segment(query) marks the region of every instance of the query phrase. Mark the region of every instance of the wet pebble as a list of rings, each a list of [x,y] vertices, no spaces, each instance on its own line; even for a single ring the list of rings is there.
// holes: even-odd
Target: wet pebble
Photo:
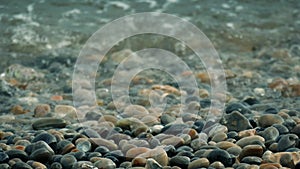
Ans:
[[[252,156],[246,156],[248,157],[244,157],[241,161],[243,163],[252,164],[256,165],[260,165],[262,163],[262,159],[260,157]]]
[[[285,134],[287,135],[282,135],[279,140],[278,142],[277,151],[284,151],[289,148],[295,147],[297,143],[298,139],[298,136],[294,134]]]
[[[17,162],[10,168],[13,169],[33,169],[31,166],[25,163],[20,161],[21,162]]]
[[[116,164],[110,159],[106,158],[99,158],[94,164],[94,166],[98,168],[99,169],[114,169],[116,168]]]
[[[147,159],[145,167],[145,169],[163,169],[163,167],[153,159],[149,158],[151,159]]]
[[[64,169],[71,169],[73,165],[77,162],[77,160],[74,156],[66,154],[67,155],[62,156],[61,160],[60,161],[60,162],[62,165]]]
[[[220,149],[214,149],[216,150],[212,150],[208,155],[207,158],[210,162],[211,163],[216,162],[214,161],[219,161],[227,167],[231,166],[234,162],[234,161],[228,152],[224,150]]]
[[[9,159],[18,158],[24,161],[27,161],[29,157],[28,156],[26,152],[21,150],[13,149],[14,150],[9,150],[5,152],[9,157]]]
[[[256,135],[253,136],[245,137],[241,139],[236,142],[237,145],[243,148],[244,147],[248,145],[255,144],[264,144],[265,140],[263,137]]]
[[[242,114],[251,114],[251,110],[246,107],[246,106],[241,103],[232,103],[228,105],[227,106],[225,110],[226,113],[228,114],[234,111],[237,111],[241,113]]]
[[[7,163],[9,161],[9,157],[5,152],[1,152],[0,150],[0,163]]]
[[[259,126],[263,127],[264,128],[271,126],[274,124],[282,124],[284,121],[282,117],[276,114],[265,114],[261,116],[260,117],[258,120]]]
[[[39,119],[33,122],[32,127],[33,129],[38,130],[49,129],[58,128],[62,128],[66,127],[67,123],[65,120],[56,118],[42,118],[40,119]]]
[[[189,169],[205,168],[207,168],[210,164],[209,160],[206,158],[200,158],[198,159],[193,161],[189,163],[188,168]]]
[[[50,114],[51,109],[49,105],[47,104],[40,104],[39,106],[38,104],[34,110],[34,117],[45,117],[49,112]]]
[[[185,156],[177,156],[179,155],[172,157],[169,161],[169,165],[172,166],[177,166],[181,168],[187,168],[189,164],[190,160],[190,158]]]
[[[223,122],[227,127],[229,131],[237,131],[237,132],[249,129],[253,128],[252,127],[249,121],[244,115],[237,111],[234,111],[229,114],[226,114],[224,117],[224,122]]]
[[[259,145],[248,145],[244,147],[241,152],[238,158],[241,160],[242,159],[247,156],[253,156],[262,157],[263,153],[264,152],[263,147],[262,147]]]

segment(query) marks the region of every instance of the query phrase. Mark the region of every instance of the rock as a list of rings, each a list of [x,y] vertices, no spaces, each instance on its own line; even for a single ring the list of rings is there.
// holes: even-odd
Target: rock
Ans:
[[[98,161],[95,162],[94,165],[96,167],[99,169],[114,169],[116,168],[116,164],[110,159],[106,158],[99,158]]]
[[[263,137],[256,135],[253,136],[245,137],[241,139],[236,142],[237,145],[243,148],[244,147],[248,145],[261,143],[263,144],[265,143],[265,139]]]
[[[214,135],[211,140],[217,143],[221,141],[223,141],[227,139],[227,134],[223,133],[219,133],[215,135]]]
[[[239,103],[231,103],[228,105],[227,106],[225,110],[226,113],[228,114],[234,111],[237,111],[241,113],[242,114],[251,114],[251,110],[247,108],[243,104]]]
[[[265,114],[261,116],[258,120],[259,126],[264,128],[272,126],[274,124],[282,124],[284,121],[282,117],[276,114]]]
[[[16,105],[12,107],[11,111],[14,115],[18,115],[25,114],[29,112],[28,110],[24,110],[22,106],[18,105]]]
[[[244,157],[241,161],[241,163],[245,163],[249,164],[260,165],[262,163],[262,159],[260,157],[252,156],[246,156],[248,157]]]
[[[160,118],[161,120],[161,124],[166,125],[175,121],[176,119],[176,118],[164,113]]]
[[[12,165],[11,169],[33,169],[31,166],[21,161],[17,162],[13,165]]]
[[[277,151],[284,151],[289,148],[294,147],[296,146],[298,138],[298,136],[294,134],[288,134],[281,136],[280,140],[278,142]]]
[[[200,158],[198,159],[193,161],[189,163],[188,168],[189,169],[205,168],[209,168],[208,167],[210,164],[209,160],[206,158]]]
[[[235,156],[239,156],[242,151],[242,149],[238,146],[234,147],[231,147],[225,150],[227,151],[227,152]]]
[[[266,143],[274,142],[277,138],[279,135],[279,134],[278,130],[274,127],[269,127],[264,130],[265,131],[259,132],[259,136],[260,135],[265,139]]]
[[[139,166],[144,167],[146,165],[146,161],[148,161],[144,158],[140,157],[137,157],[133,159],[132,162],[132,166],[135,167]]]
[[[145,116],[149,114],[148,110],[144,107],[139,105],[131,105],[127,106],[124,110],[124,112],[120,115],[123,116],[125,118],[133,117],[139,119],[140,119]]]
[[[207,158],[210,162],[211,163],[218,161],[222,163],[225,167],[231,167],[234,162],[234,161],[228,152],[224,150],[220,149],[214,149],[216,150],[212,150],[208,155]]]
[[[142,122],[139,120],[135,118],[131,117],[132,118],[126,118],[118,120],[117,124],[116,125],[117,127],[121,127],[121,128],[126,130],[127,129],[131,130],[134,134],[136,136],[138,136],[140,133],[145,132],[149,130],[148,126],[147,126]]]
[[[9,157],[9,159],[18,158],[22,160],[22,161],[26,161],[28,160],[28,156],[26,152],[24,151],[19,150],[15,149],[11,149],[13,150],[9,150],[5,152]]]
[[[145,169],[163,169],[163,167],[153,159],[149,158],[151,159],[147,159],[145,167]]]
[[[212,163],[211,163],[209,167],[210,168],[221,169],[225,168],[224,164],[220,163],[222,162],[216,161]]]
[[[35,161],[42,162],[48,162],[51,158],[53,154],[54,156],[54,153],[45,148],[41,148],[39,149],[38,149],[32,152],[30,156],[30,159]]]
[[[262,164],[258,167],[261,169],[278,169],[283,167],[279,164],[277,163],[265,163],[263,164]]]
[[[232,147],[239,147],[237,145],[232,142],[226,141],[220,141],[222,142],[218,142],[215,146],[221,149],[224,149],[225,150]]]
[[[237,111],[234,111],[229,114],[227,114],[224,116],[224,120],[223,124],[227,127],[229,131],[237,131],[237,132],[249,129],[253,128],[252,127],[249,121],[244,115]]]
[[[45,117],[49,112],[50,114],[51,109],[49,105],[47,104],[40,104],[39,106],[38,104],[34,110],[34,117]]]
[[[178,147],[184,144],[184,141],[181,137],[173,136],[169,138],[167,138],[161,141],[161,144],[164,145],[172,145],[176,147]]]
[[[280,161],[279,161],[282,166],[285,167],[291,168],[295,168],[295,166],[293,158],[291,154],[284,154],[280,157]]]
[[[34,121],[32,125],[33,129],[38,130],[43,130],[57,128],[62,128],[66,127],[67,123],[65,120],[56,118],[43,118],[39,119],[35,121]]]
[[[101,138],[93,138],[92,137],[91,142],[99,146],[104,146],[108,148],[110,150],[116,150],[118,149],[118,145],[117,145],[114,143],[108,140]]]
[[[43,164],[42,163],[30,160],[26,162],[28,163],[26,164],[29,164],[32,168],[39,169],[47,169],[47,167]]]
[[[240,160],[247,156],[253,156],[262,157],[264,151],[262,147],[263,146],[257,145],[248,145],[244,147],[241,152],[239,156],[238,157],[239,161]]]
[[[185,156],[177,156],[179,155],[172,157],[169,162],[169,165],[172,166],[177,166],[181,168],[187,168],[189,164],[190,160],[190,158]]]
[[[149,151],[150,150],[149,148],[141,147],[135,147],[137,148],[133,148],[127,151],[126,154],[126,158],[132,159],[143,153],[145,153]]]
[[[9,156],[4,152],[0,152],[0,163],[7,163],[9,160]]]
[[[56,116],[59,117],[63,118],[66,117],[73,119],[76,119],[77,117],[77,111],[73,106],[65,105],[56,105],[54,111]]]
[[[288,128],[281,124],[275,124],[271,126],[275,127],[278,131],[279,133],[279,135],[285,134],[288,134],[289,132]],[[300,131],[300,126],[299,129]],[[294,134],[296,134],[295,132]]]
[[[163,148],[159,147],[156,148],[151,150],[145,153],[139,155],[138,157],[143,157],[147,159],[152,158],[156,161],[162,166],[164,166],[168,165],[169,161],[168,156],[166,152]]]
[[[175,135],[180,134],[182,133],[184,129],[189,128],[187,124],[171,124],[167,125],[160,131],[165,134]]]

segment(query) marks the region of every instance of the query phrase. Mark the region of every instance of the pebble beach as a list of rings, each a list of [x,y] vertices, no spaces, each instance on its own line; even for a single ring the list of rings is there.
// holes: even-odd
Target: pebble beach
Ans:
[[[156,1],[152,0],[126,1],[54,1],[14,1],[0,2],[0,32],[1,36],[0,47],[0,169],[184,169],[213,168],[220,169],[263,169],[300,168],[300,6],[298,0],[271,2],[264,0],[257,2],[232,0],[228,1],[184,1],[176,0]],[[218,93],[224,98],[224,109],[220,110],[213,109],[211,83],[205,64],[196,56],[190,48],[183,46],[174,39],[156,35],[141,35],[128,38],[115,45],[104,57],[98,68],[94,84],[84,79],[76,79],[84,88],[74,88],[73,73],[79,53],[90,36],[101,27],[119,17],[139,12],[162,12],[176,15],[194,24],[208,37],[218,53],[224,69],[227,89],[224,93]],[[192,77],[196,79],[198,89],[190,88],[181,88],[178,81],[169,74],[159,70],[144,70],[135,75],[130,82],[128,92],[130,100],[112,98],[114,72],[126,57],[143,48],[162,48],[175,54],[190,67],[190,71],[181,71],[176,65],[171,69],[178,72],[180,77]],[[139,64],[139,56],[134,61],[128,62],[122,73],[130,73],[130,67]],[[74,105],[74,95],[79,95],[82,100],[81,104]],[[218,121],[213,123],[208,120],[209,115],[218,117]],[[148,62],[173,62],[160,58]],[[165,103],[164,107],[152,107],[161,103]]]

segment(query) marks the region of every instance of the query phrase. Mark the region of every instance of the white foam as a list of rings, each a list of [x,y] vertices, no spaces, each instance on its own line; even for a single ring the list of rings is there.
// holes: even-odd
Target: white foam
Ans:
[[[123,9],[124,10],[128,10],[130,7],[131,6],[123,2],[117,1],[110,1],[109,4]]]

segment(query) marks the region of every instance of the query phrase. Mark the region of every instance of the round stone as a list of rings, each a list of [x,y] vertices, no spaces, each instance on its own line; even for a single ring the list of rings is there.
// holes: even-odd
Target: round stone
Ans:
[[[254,156],[261,157],[264,151],[262,147],[263,146],[257,145],[248,145],[244,147],[238,158],[241,160],[242,159],[247,156]]]
[[[50,160],[53,154],[53,152],[51,152],[47,149],[45,148],[41,148],[36,150],[30,154],[30,159],[36,161],[42,162],[46,162]]]
[[[185,156],[177,156],[179,155],[172,157],[169,162],[169,165],[172,166],[177,166],[181,168],[187,168],[189,164],[190,160],[190,158]]]
[[[244,115],[237,111],[234,111],[229,114],[227,114],[224,116],[224,120],[221,122],[227,127],[229,131],[238,131],[236,132],[242,131],[247,129],[251,129],[252,127],[249,121]]]
[[[60,161],[60,162],[62,165],[64,169],[72,169],[72,167],[77,161],[77,160],[74,156],[66,154],[67,155],[62,156],[62,157]]]
[[[19,150],[15,149],[11,150],[9,150],[5,152],[9,157],[10,159],[17,158],[21,159],[22,161],[26,161],[28,160],[28,156],[26,152],[24,151]]]
[[[258,120],[259,126],[265,128],[273,125],[274,124],[282,124],[284,121],[282,117],[276,114],[265,114],[261,116]]]
[[[256,165],[260,165],[262,163],[262,159],[260,157],[252,156],[246,156],[248,157],[244,157],[241,161],[243,163],[251,164]]]
[[[56,128],[62,128],[66,127],[67,123],[64,119],[52,118],[42,118],[40,119],[39,119],[33,122],[32,127],[33,129],[38,130],[44,130]]]
[[[4,152],[0,152],[0,163],[7,163],[9,160],[9,156]]]
[[[224,164],[224,166],[228,167],[232,165],[234,162],[234,161],[228,152],[224,150],[220,149],[215,149],[213,150],[208,154],[207,159],[212,163],[216,161],[222,162],[220,163]]]
[[[94,164],[94,166],[98,168],[99,169],[114,169],[116,168],[116,164],[110,159],[106,158],[99,158]]]

